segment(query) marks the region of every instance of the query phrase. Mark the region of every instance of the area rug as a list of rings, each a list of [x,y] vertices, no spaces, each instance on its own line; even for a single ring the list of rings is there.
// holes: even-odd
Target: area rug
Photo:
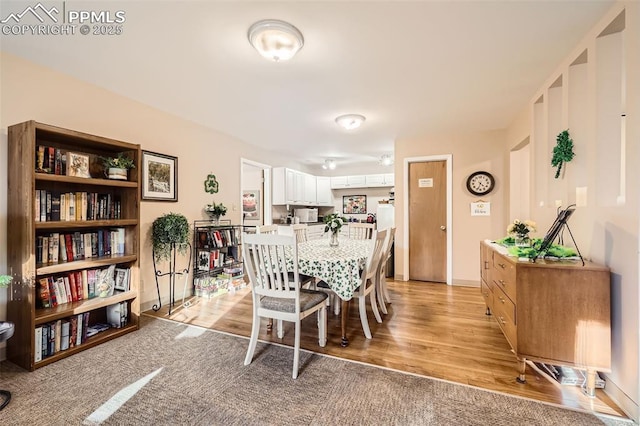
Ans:
[[[369,366],[303,351],[301,355],[301,370],[298,379],[291,379],[293,349],[277,345],[259,343],[253,363],[248,366],[242,365],[249,340],[206,329],[142,316],[140,330],[29,373],[8,362],[2,363],[0,369],[0,389],[11,390],[13,400],[0,414],[0,424],[23,425],[70,425],[93,424],[118,425],[462,425],[630,425],[623,421],[486,391],[471,387]]]

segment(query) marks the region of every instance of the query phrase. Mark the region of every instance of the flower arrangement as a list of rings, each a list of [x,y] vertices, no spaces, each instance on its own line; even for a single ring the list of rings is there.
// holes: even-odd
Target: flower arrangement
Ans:
[[[221,203],[217,204],[214,202],[206,205],[204,209],[206,212],[212,216],[217,217],[223,216],[227,213],[227,208]]]
[[[530,220],[521,221],[517,219],[507,227],[507,233],[509,234],[516,235],[520,237],[528,237],[529,232],[536,232],[536,223]]]
[[[341,217],[338,213],[332,213],[324,217],[324,221],[325,225],[324,232],[330,231],[334,234],[337,234],[345,223],[347,223],[347,219],[345,217]]]

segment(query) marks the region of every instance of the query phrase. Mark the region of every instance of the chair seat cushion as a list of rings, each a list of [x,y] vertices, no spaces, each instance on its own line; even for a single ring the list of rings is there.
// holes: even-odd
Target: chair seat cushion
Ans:
[[[300,289],[300,311],[305,311],[321,303],[324,303],[328,297],[326,293],[318,291],[304,289]],[[291,299],[285,299],[270,297],[262,297],[260,301],[262,308],[276,311],[294,313],[295,311],[295,300]]]
[[[330,289],[330,287],[325,281],[321,280],[316,283],[316,287],[320,288],[329,289]]]

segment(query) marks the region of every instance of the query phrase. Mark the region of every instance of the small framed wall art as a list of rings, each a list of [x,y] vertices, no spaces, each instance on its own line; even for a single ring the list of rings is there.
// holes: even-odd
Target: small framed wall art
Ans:
[[[366,195],[349,195],[347,196],[343,196],[343,214],[367,214]]]
[[[178,202],[177,182],[178,170],[178,161],[177,157],[142,150],[142,200],[159,201],[167,201]]]
[[[66,172],[67,176],[90,178],[89,167],[89,155],[80,153],[70,152],[66,152]]]
[[[248,220],[261,220],[260,214],[261,210],[260,203],[260,190],[244,190],[242,200],[242,207],[243,217]]]

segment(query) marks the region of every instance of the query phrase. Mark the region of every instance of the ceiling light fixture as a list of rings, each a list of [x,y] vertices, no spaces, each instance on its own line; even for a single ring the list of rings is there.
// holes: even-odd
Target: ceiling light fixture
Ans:
[[[253,24],[248,31],[248,38],[252,46],[264,57],[275,62],[289,60],[302,48],[304,41],[302,34],[296,27],[286,22],[279,20],[268,19],[259,21]]]
[[[348,114],[342,115],[337,117],[334,121],[342,127],[348,130],[352,130],[358,128],[364,122],[366,118],[362,115],[358,114]]]
[[[394,160],[392,156],[388,154],[384,154],[386,155],[382,155],[379,161],[379,164],[385,166],[389,166],[393,164]]]
[[[328,170],[333,170],[336,168],[336,164],[335,160],[331,159],[326,159],[322,167],[325,170],[330,169]]]

